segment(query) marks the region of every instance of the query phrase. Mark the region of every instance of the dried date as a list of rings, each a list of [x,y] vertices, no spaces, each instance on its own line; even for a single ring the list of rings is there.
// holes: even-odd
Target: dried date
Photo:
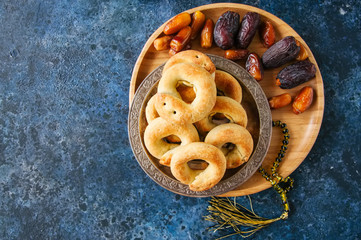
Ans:
[[[171,49],[172,49],[176,52],[178,52],[182,50],[190,41],[190,38],[192,30],[190,26],[185,26],[187,27],[182,28],[172,40],[171,39],[170,45]]]
[[[275,109],[277,109],[286,106],[291,103],[292,99],[290,94],[288,93],[283,93],[285,94],[278,95],[270,98],[269,101],[270,108]]]
[[[165,26],[163,30],[164,34],[168,35],[176,33],[183,28],[191,23],[191,17],[189,13],[184,12],[177,15],[168,22]]]
[[[240,21],[240,16],[238,13],[230,11],[226,11],[228,12],[223,13],[217,21],[215,25],[214,32],[214,40],[217,46],[225,50],[232,48],[234,46],[236,35],[239,29]]]
[[[300,45],[300,51],[297,57],[296,56],[296,60],[302,61],[307,59],[308,57],[308,55],[307,51],[303,45],[304,44],[302,44],[297,40],[296,39],[296,43],[299,47]]]
[[[205,22],[205,16],[202,12],[198,11],[197,11],[193,13],[192,18],[191,29],[192,27],[191,39],[193,40],[197,37],[199,32],[202,28]]]
[[[237,37],[237,47],[242,49],[246,49],[248,47],[252,40],[259,26],[260,22],[260,17],[258,13],[254,12],[248,12],[243,18],[241,24]]]
[[[276,79],[276,85],[280,86],[283,89],[289,89],[297,86],[308,81],[314,77],[316,72],[316,68],[314,64],[306,60],[307,61],[303,61],[297,62],[286,67],[279,72]]]
[[[159,51],[166,50],[170,48],[170,43],[173,37],[174,36],[169,35],[165,35],[167,36],[160,37],[155,40],[154,40],[153,44],[156,50]]]
[[[237,61],[235,60],[240,60],[246,58],[249,53],[250,52],[246,49],[230,49],[225,51],[225,58],[230,60]]]
[[[190,50],[192,47],[191,41],[187,43],[187,44],[181,51]],[[168,54],[169,52],[169,55],[170,57],[175,55],[176,54],[180,52],[180,51],[175,51],[171,48],[170,47]]]
[[[275,42],[276,34],[275,35],[275,30],[272,24],[268,19],[260,24],[259,31],[260,38],[264,46],[267,48],[271,47]]]
[[[262,60],[264,67],[269,68],[275,68],[280,66],[290,61],[295,59],[298,55],[300,51],[300,47],[298,46],[294,37],[292,36],[288,36],[273,44],[264,54],[263,53]]]
[[[201,38],[200,43],[202,48],[208,48],[212,47],[213,40],[213,36],[214,24],[212,20],[213,19],[207,19],[202,30],[201,34]]]
[[[171,57],[178,53],[178,52],[175,51],[171,48],[170,48],[168,53],[169,53],[170,58]]]
[[[293,104],[292,103],[292,108],[294,113],[297,114],[303,113],[305,111],[310,107],[313,101],[313,88],[309,86],[305,86],[307,87],[302,88],[298,94],[295,98]]]
[[[248,57],[245,66],[246,66],[246,70],[258,81],[261,81],[263,78],[263,68],[262,63],[259,57],[256,53],[250,53]]]

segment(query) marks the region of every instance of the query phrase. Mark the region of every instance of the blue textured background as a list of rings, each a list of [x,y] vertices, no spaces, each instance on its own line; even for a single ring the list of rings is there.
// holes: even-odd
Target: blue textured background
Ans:
[[[2,0],[0,7],[0,239],[210,239],[219,236],[206,230],[211,224],[203,220],[209,199],[199,199],[180,196],[163,189],[147,177],[136,161],[129,146],[127,133],[128,94],[132,68],[147,39],[164,21],[184,10],[217,1],[145,1],[139,0],[111,1],[84,0],[72,1],[42,0],[24,1]],[[360,1],[268,1],[242,1],[268,11],[284,20],[299,33],[313,51],[323,76],[325,92],[325,108],[323,124],[318,138],[308,157],[292,175],[296,182],[296,188],[290,193],[291,215],[287,221],[276,222],[249,239],[361,239],[360,217],[361,149],[360,117],[361,93],[361,44]],[[282,210],[277,194],[270,189],[252,196],[255,210],[262,216],[273,218],[279,216]],[[238,201],[246,203],[246,198],[242,197]]]

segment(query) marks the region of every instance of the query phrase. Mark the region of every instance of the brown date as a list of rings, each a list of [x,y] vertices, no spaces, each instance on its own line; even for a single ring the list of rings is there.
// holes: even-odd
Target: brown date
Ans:
[[[189,13],[184,12],[177,15],[173,18],[165,25],[164,30],[163,29],[164,34],[168,35],[176,33],[186,26],[188,26],[191,22],[191,17]]]
[[[230,49],[225,51],[225,58],[230,60],[237,61],[235,60],[240,60],[246,58],[249,53],[250,52],[246,49],[234,49],[236,50]]]
[[[248,12],[243,18],[241,24],[237,37],[237,47],[242,49],[246,49],[248,47],[252,40],[259,26],[260,21],[260,17],[258,13],[254,12]]]
[[[155,40],[154,40],[153,44],[155,48],[157,51],[166,50],[170,48],[170,43],[173,37],[174,36],[169,35],[165,35],[167,36],[160,37]]]
[[[214,40],[217,46],[225,50],[233,47],[235,42],[236,35],[239,29],[240,21],[240,16],[238,13],[230,11],[226,11],[228,12],[223,13],[217,21],[215,25],[214,32]]]
[[[295,38],[292,36],[287,36],[274,44],[269,48],[267,50],[262,56],[262,60],[264,67],[269,68],[275,68],[280,66],[290,61],[295,59],[298,55],[300,51],[300,47],[298,46],[297,45]]]
[[[189,50],[193,47],[192,46],[191,42],[188,42],[188,43],[181,51],[187,50]],[[180,51],[175,51],[171,48],[169,50],[169,55],[170,57],[180,52]]]
[[[314,77],[316,72],[316,68],[314,64],[307,60],[305,61],[300,61],[290,65],[281,70],[278,74],[276,80],[276,85],[280,86],[280,88],[285,89],[289,89],[297,86],[308,81]]]
[[[278,95],[270,98],[269,101],[270,108],[275,109],[277,109],[286,106],[291,103],[292,99],[290,94],[288,93],[283,93],[285,94]]]
[[[263,68],[262,63],[259,57],[256,53],[250,53],[248,57],[245,65],[246,69],[257,81],[261,81],[263,78]]]
[[[214,24],[212,20],[213,19],[207,19],[202,30],[201,35],[201,41],[200,39],[201,47],[204,48],[208,48],[212,47],[213,40],[213,36]]]
[[[307,51],[303,45],[297,40],[296,39],[296,44],[300,47],[300,51],[297,57],[296,56],[296,60],[302,61],[307,59],[308,57],[308,55]]]
[[[295,98],[293,103],[292,105],[293,111],[295,114],[299,114],[304,112],[305,111],[309,108],[313,101],[313,88],[309,86],[305,86],[307,87],[302,88],[298,94]]]
[[[189,43],[192,29],[191,28],[190,26],[185,26],[187,27],[182,28],[172,40],[171,40],[170,44],[171,50],[172,48],[175,52],[179,52],[180,51]]]
[[[267,49],[275,43],[275,30],[272,24],[268,19],[260,24],[259,32],[260,38],[263,44]]]
[[[169,50],[169,52],[168,52],[170,57],[173,56],[179,52],[174,51],[171,47]]]
[[[205,16],[202,12],[198,11],[197,11],[193,13],[192,18],[191,29],[192,27],[191,39],[193,40],[197,37],[199,32],[202,28],[205,22]]]

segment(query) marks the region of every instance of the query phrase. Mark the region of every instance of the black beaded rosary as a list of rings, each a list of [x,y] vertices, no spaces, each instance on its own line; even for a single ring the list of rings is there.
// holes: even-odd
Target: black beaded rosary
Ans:
[[[279,153],[275,160],[271,169],[271,177],[262,166],[259,169],[259,171],[266,180],[270,182],[272,186],[277,192],[281,197],[284,208],[284,212],[281,216],[282,219],[287,219],[289,210],[289,206],[286,195],[293,187],[294,179],[289,177],[284,178],[277,173],[277,170],[286,152],[290,137],[288,129],[286,124],[279,121],[272,121],[272,127],[281,127],[284,138],[282,141],[282,145]],[[287,184],[285,187],[281,187],[280,184],[281,183]]]
[[[207,209],[211,215],[205,216],[205,221],[206,220],[216,223],[211,229],[215,232],[221,229],[233,228],[234,232],[218,239],[220,239],[234,235],[239,235],[245,238],[250,236],[259,230],[274,222],[287,219],[290,210],[287,198],[287,194],[293,187],[294,179],[288,176],[289,177],[284,178],[278,174],[277,170],[285,155],[289,141],[290,135],[286,124],[279,121],[272,121],[272,127],[280,127],[282,131],[283,135],[281,148],[271,168],[271,174],[267,173],[262,166],[258,170],[266,180],[270,182],[272,186],[277,192],[280,195],[284,209],[280,217],[273,219],[264,218],[257,215],[253,210],[252,203],[250,198],[248,195],[249,201],[250,199],[251,211],[236,202],[236,197],[233,202],[228,198],[221,198],[213,197],[210,201],[210,205]]]

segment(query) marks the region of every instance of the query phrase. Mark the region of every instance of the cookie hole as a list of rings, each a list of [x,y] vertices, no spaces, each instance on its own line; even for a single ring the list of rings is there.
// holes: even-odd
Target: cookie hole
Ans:
[[[173,111],[173,114],[176,114],[176,111]]]
[[[221,150],[226,157],[236,149],[236,145],[232,143],[228,142],[229,143],[225,143],[222,147]]]
[[[231,122],[230,119],[227,118],[224,114],[220,113],[217,113],[213,115],[211,119],[212,122],[217,125],[229,123]]]
[[[193,102],[196,96],[196,94],[193,87],[187,86],[184,84],[178,84],[180,85],[176,88],[181,97],[183,101],[189,104]]]
[[[161,139],[165,142],[168,143],[177,144],[181,144],[181,140],[178,136],[174,135],[171,135],[167,136]]]
[[[218,89],[217,90],[217,96],[226,96],[224,92]]]
[[[209,164],[205,161],[200,159],[195,159],[193,160],[192,160],[188,162],[187,163],[190,168],[194,170],[203,170],[207,168]]]
[[[223,146],[221,147],[230,151],[234,149],[236,146],[236,145],[230,142],[225,143]]]
[[[165,106],[166,104],[164,101],[163,105]]]
[[[197,55],[194,57],[199,58],[199,56]]]

